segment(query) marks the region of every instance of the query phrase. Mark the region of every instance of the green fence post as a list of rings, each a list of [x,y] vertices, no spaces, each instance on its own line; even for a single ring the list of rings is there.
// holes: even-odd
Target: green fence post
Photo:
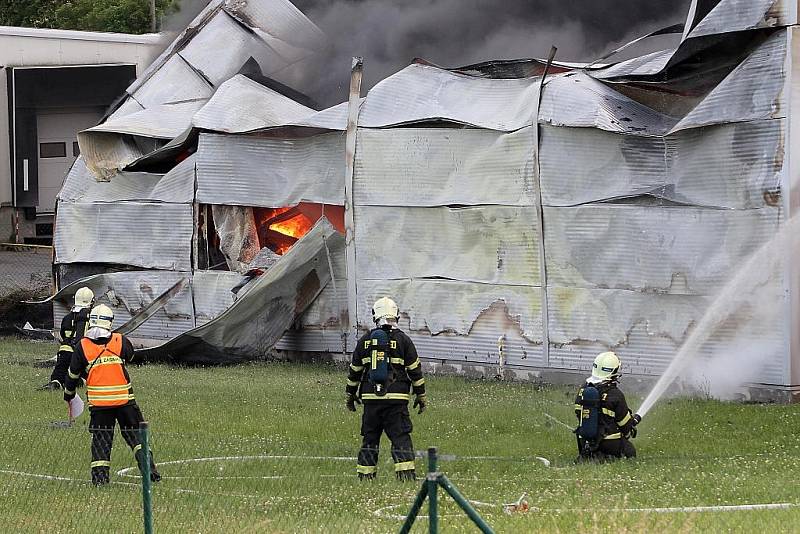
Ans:
[[[434,446],[428,449],[428,472],[426,478],[428,488],[429,510],[429,534],[438,534],[438,501],[437,503],[438,478],[440,475],[437,471],[437,450]]]
[[[439,475],[439,482],[445,490],[457,503],[484,534],[494,534],[494,532],[488,524],[483,519],[472,506],[467,499],[462,496],[455,486],[452,485],[445,475]]]
[[[150,469],[149,426],[147,422],[140,422],[140,438],[142,449],[141,462],[140,467],[142,478],[143,504],[143,510],[144,530],[145,534],[153,534],[152,503]]]
[[[417,496],[402,527],[401,526],[400,534],[408,534],[421,508],[428,493],[427,481],[422,484]]]

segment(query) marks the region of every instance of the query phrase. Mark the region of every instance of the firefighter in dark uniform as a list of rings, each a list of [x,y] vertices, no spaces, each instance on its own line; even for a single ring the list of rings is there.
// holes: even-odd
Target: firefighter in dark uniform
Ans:
[[[144,455],[139,437],[139,425],[144,419],[134,397],[129,375],[125,365],[134,358],[134,349],[129,340],[120,334],[111,332],[114,312],[107,306],[102,304],[90,310],[89,319],[89,329],[73,353],[63,399],[69,403],[75,395],[75,388],[82,372],[89,373],[86,381],[90,418],[89,429],[92,436],[91,451],[92,458],[91,467],[92,483],[98,487],[109,483],[110,462],[115,423],[119,423],[122,437],[133,451],[141,472]],[[157,481],[161,478],[150,455],[151,481]]]
[[[363,441],[358,457],[357,474],[361,480],[376,478],[380,438],[384,431],[391,442],[396,477],[400,480],[415,480],[414,450],[411,437],[412,427],[408,406],[411,391],[415,396],[413,407],[421,414],[427,406],[425,383],[416,349],[410,338],[397,327],[399,312],[396,303],[388,297],[384,297],[375,302],[372,312],[376,328],[361,338],[353,354],[346,389],[346,406],[351,411],[356,411],[356,403],[364,403],[361,431]]]
[[[617,381],[621,375],[620,371],[621,363],[615,352],[603,352],[596,357],[593,364],[592,374],[578,392],[575,402],[575,411],[579,425],[576,429],[579,453],[579,460],[601,460],[621,458],[634,458],[637,451],[629,439],[636,436],[636,426],[641,420],[640,416],[630,411],[623,393],[617,386]]]
[[[88,316],[94,302],[94,293],[87,287],[82,287],[75,292],[73,309],[62,318],[60,332],[61,340],[54,369],[51,374],[50,381],[40,389],[57,390],[62,389],[66,383],[67,373],[75,346],[79,344],[88,329]]]

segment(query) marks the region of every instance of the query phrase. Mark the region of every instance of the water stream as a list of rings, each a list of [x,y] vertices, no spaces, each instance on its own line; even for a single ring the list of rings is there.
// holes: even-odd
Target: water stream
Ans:
[[[643,402],[637,413],[644,416],[662,396],[677,377],[681,375],[693,361],[702,346],[720,325],[738,309],[749,301],[761,287],[770,282],[770,278],[776,270],[776,262],[781,262],[794,250],[800,227],[800,217],[793,217],[768,241],[750,256],[736,273],[719,292],[700,320],[695,326],[663,374],[658,380]],[[777,313],[781,313],[782,302],[770,302]]]

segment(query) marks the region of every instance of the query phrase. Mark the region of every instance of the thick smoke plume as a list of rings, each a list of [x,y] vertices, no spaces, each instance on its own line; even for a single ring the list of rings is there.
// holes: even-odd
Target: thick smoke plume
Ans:
[[[614,47],[649,31],[685,21],[690,0],[355,0],[295,0],[295,4],[329,36],[330,44],[321,56],[297,66],[282,79],[324,105],[332,105],[347,99],[351,56],[363,56],[365,60],[364,90],[407,65],[417,56],[448,68],[493,59],[546,57],[552,44],[559,48],[557,59],[568,61],[593,60]],[[167,22],[170,28],[182,27],[209,2],[203,0],[182,0],[180,14]]]

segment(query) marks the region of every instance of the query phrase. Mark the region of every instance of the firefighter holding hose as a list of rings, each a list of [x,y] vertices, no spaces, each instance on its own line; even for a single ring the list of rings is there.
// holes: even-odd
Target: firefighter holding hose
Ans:
[[[398,480],[415,480],[414,450],[411,437],[412,425],[408,408],[411,391],[415,396],[414,406],[421,415],[427,405],[424,380],[420,362],[415,346],[409,337],[397,327],[399,316],[398,306],[391,298],[383,297],[374,302],[372,313],[376,327],[359,339],[356,349],[353,354],[346,389],[346,405],[349,410],[355,412],[357,403],[364,403],[361,431],[363,441],[358,456],[357,474],[362,481],[376,478],[380,436],[385,432],[391,442],[395,473]]]
[[[577,438],[579,454],[578,461],[615,459],[624,457],[631,458],[636,457],[636,450],[630,439],[636,437],[636,426],[642,418],[637,414],[633,414],[628,407],[625,396],[616,384],[620,377],[621,362],[615,352],[603,352],[596,357],[593,363],[592,373],[578,392],[575,402],[575,412],[578,419],[578,426],[575,431]]]

